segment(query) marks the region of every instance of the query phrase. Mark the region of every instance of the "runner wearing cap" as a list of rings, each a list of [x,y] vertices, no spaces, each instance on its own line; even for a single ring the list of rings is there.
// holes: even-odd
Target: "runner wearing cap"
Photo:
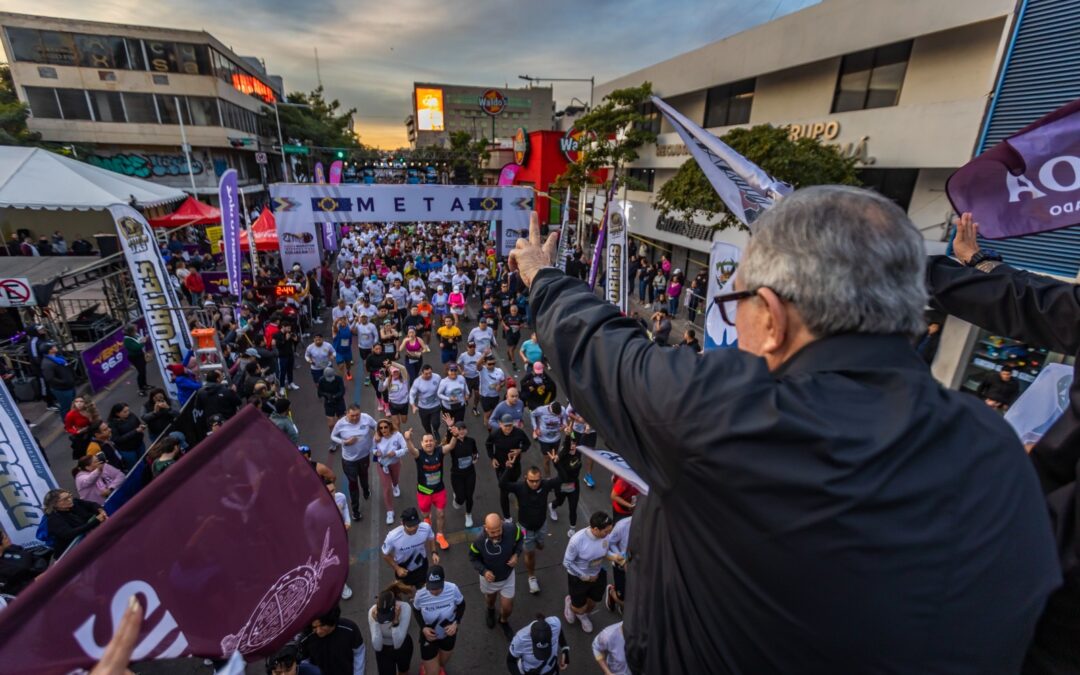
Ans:
[[[441,549],[446,550],[450,547],[444,535],[446,496],[446,492],[443,477],[444,461],[444,446],[437,444],[435,437],[430,434],[424,434],[421,441],[421,450],[416,448],[412,440],[412,429],[404,431],[404,437],[410,454],[417,463],[417,503],[424,520],[430,523],[430,514],[434,506],[436,541]]]
[[[460,286],[454,286],[452,291],[449,295],[448,301],[451,314],[454,320],[455,325],[460,326],[465,313],[466,303],[466,299]]]
[[[420,376],[413,381],[410,389],[409,400],[412,406],[413,412],[419,414],[421,425],[427,433],[437,435],[439,427],[439,417],[441,413],[441,404],[439,396],[439,386],[442,378],[438,375],[434,374],[430,365],[426,364],[422,367]]]
[[[505,472],[508,483],[519,479],[521,474],[520,465],[517,461],[520,455],[529,448],[531,442],[523,431],[514,425],[513,417],[505,413],[499,420],[499,428],[490,433],[485,444],[487,454],[496,473],[496,478],[500,481],[500,507],[505,520],[511,522],[509,502],[509,491],[501,485],[501,480]]]
[[[311,448],[307,445],[301,445],[297,448],[301,454],[324,483],[332,483],[336,482],[336,475],[328,466],[311,458]]]
[[[537,614],[537,619],[521,629],[513,638],[508,650],[507,665],[510,673],[514,675],[552,675],[566,669],[569,664],[569,648],[557,617],[545,617],[541,614]]]
[[[388,533],[381,547],[382,557],[392,569],[396,579],[406,585],[418,588],[426,584],[429,562],[439,564],[439,555],[434,546],[434,534],[430,525],[422,521],[417,510],[412,507],[404,509],[401,518],[401,524]]]
[[[489,629],[496,625],[495,600],[501,596],[498,621],[508,639],[513,635],[508,620],[513,608],[516,581],[515,568],[523,549],[523,534],[517,525],[503,521],[497,513],[491,513],[485,517],[482,531],[469,547],[469,560],[479,575],[479,587],[485,597],[486,611],[486,623]]]
[[[549,404],[541,406],[533,410],[531,416],[533,431],[533,437],[539,441],[540,449],[544,459],[543,469],[545,478],[550,476],[552,463],[551,453],[557,452],[562,441],[562,431],[566,423],[566,415],[559,401],[553,401]]]
[[[593,654],[604,675],[630,675],[630,670],[626,660],[625,649],[625,641],[622,621],[604,628],[594,639],[592,645]]]
[[[420,650],[422,666],[424,675],[437,675],[444,668],[451,656],[456,642],[459,626],[465,610],[465,600],[458,586],[452,582],[445,581],[445,571],[441,565],[436,564],[431,567],[427,574],[426,586],[417,591],[412,603],[415,611],[415,615],[420,626]]]
[[[525,411],[525,406],[519,395],[519,390],[513,386],[509,386],[506,391],[506,398],[495,407],[489,419],[488,428],[492,431],[496,430],[503,416],[509,415],[514,426],[523,427],[523,422]]]
[[[413,612],[412,606],[404,600],[409,596],[401,592],[404,587],[396,582],[380,593],[375,604],[369,609],[368,618],[372,649],[375,650],[378,675],[404,675],[410,671],[414,647],[409,631]]]
[[[451,483],[454,494],[453,506],[456,510],[465,507],[465,528],[473,527],[472,509],[476,482],[476,463],[479,459],[476,441],[469,436],[465,422],[455,422],[448,416],[443,416],[449,430],[442,451],[451,453]]]
[[[455,421],[464,421],[465,408],[469,395],[469,387],[464,378],[460,376],[460,370],[457,364],[452,363],[447,366],[447,376],[441,380],[436,391],[441,402],[443,411],[451,415]],[[437,430],[432,432],[437,433]]]
[[[532,374],[523,378],[522,384],[524,404],[532,411],[555,400],[557,389],[555,383],[547,373],[544,364],[538,361],[532,365]]]
[[[461,369],[472,397],[472,409],[474,416],[480,415],[477,407],[479,403],[479,366],[485,357],[477,348],[477,344],[470,335],[466,352],[458,355],[457,362]]]
[[[597,602],[602,599],[607,586],[606,571],[603,566],[605,560],[610,559],[610,535],[613,524],[611,516],[603,511],[596,511],[590,518],[589,527],[576,533],[569,541],[564,556],[563,565],[567,572],[569,594],[565,597],[564,616],[570,625],[580,620],[583,631],[588,633],[592,632],[593,626],[589,616],[593,611]]]
[[[483,414],[484,427],[488,426],[492,412],[499,403],[501,392],[506,383],[506,375],[500,368],[496,367],[496,360],[494,354],[488,354],[482,363],[479,371],[478,390]]]

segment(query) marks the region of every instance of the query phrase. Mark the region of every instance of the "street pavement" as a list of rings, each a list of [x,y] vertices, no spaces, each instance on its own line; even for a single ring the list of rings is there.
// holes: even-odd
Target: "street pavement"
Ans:
[[[452,547],[441,556],[449,580],[459,585],[466,600],[466,610],[456,647],[446,672],[483,674],[504,672],[508,643],[498,628],[486,628],[483,597],[479,591],[477,575],[467,559],[468,546],[478,533],[485,515],[499,510],[497,481],[482,447],[487,435],[480,418],[467,413],[469,433],[480,447],[474,514],[475,528],[464,528],[464,511],[446,507],[446,534]],[[515,630],[530,622],[539,611],[562,620],[571,650],[571,664],[566,673],[600,672],[591,654],[591,639],[604,627],[621,619],[602,607],[593,616],[594,632],[586,635],[578,624],[567,626],[562,615],[567,586],[566,573],[561,563],[568,539],[567,504],[558,509],[559,522],[548,522],[549,534],[544,551],[538,552],[536,574],[542,590],[538,595],[529,595],[523,559],[518,563],[517,590],[511,624]],[[378,551],[391,526],[386,525],[376,468],[369,473],[372,487],[370,502],[361,501],[363,516],[349,531],[351,562],[348,582],[355,594],[341,604],[344,617],[357,622],[364,634],[365,644],[370,642],[366,616],[378,592],[393,580],[393,573]],[[329,453],[329,429],[306,364],[299,358],[294,380],[302,388],[289,392],[294,419],[299,429],[301,442],[312,447],[314,458],[330,466],[339,476],[338,489],[348,493],[338,453]],[[66,435],[57,432],[51,418],[37,428],[60,485],[73,488],[71,452]],[[598,468],[594,473],[596,489],[583,486],[578,515],[578,528],[586,527],[591,512],[610,509],[611,473]],[[140,411],[144,399],[138,396],[133,369],[117,385],[95,397],[102,415],[117,401],[125,401]],[[134,672],[174,675],[212,672],[199,658],[136,664]],[[401,472],[401,496],[395,499],[396,514],[415,504],[416,464],[406,455]],[[347,402],[358,402],[365,412],[378,419],[373,390],[356,377],[349,385],[351,392]],[[523,371],[514,372],[500,343],[496,350],[499,367],[519,381]],[[522,459],[523,467],[542,462],[536,441]],[[439,371],[437,340],[431,339],[432,352],[424,358]],[[411,414],[404,428],[414,428],[414,441],[423,433],[417,417]],[[262,661],[247,665],[248,674],[265,673]],[[376,673],[374,653],[368,650],[367,673]],[[314,327],[329,332],[328,312],[323,312],[324,323]],[[160,382],[153,366],[149,368],[152,387]],[[419,649],[416,645],[412,666],[419,670]],[[466,334],[476,323],[468,321],[462,331]],[[566,404],[566,394],[560,390],[558,399]],[[516,503],[511,496],[511,511],[516,516]],[[417,646],[418,628],[411,631]],[[265,536],[275,536],[269,528]]]

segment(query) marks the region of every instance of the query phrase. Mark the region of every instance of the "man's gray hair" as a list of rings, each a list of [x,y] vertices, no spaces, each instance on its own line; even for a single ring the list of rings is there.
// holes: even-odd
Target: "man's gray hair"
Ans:
[[[819,337],[846,332],[919,335],[925,330],[924,310],[927,299],[924,276],[926,257],[922,236],[904,212],[895,203],[875,192],[848,186],[818,186],[797,190],[764,213],[755,223],[753,236],[737,270],[747,289],[768,287],[795,306],[810,331]]]

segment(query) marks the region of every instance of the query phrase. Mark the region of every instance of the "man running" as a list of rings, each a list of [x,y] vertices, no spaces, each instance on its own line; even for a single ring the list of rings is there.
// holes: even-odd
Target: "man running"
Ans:
[[[369,481],[369,469],[376,425],[375,419],[362,411],[360,405],[352,404],[347,410],[345,416],[337,421],[331,433],[331,439],[333,443],[340,445],[342,469],[346,476],[349,491],[352,520],[362,519],[359,502],[359,496],[362,491],[365,501],[369,499],[370,494]]]
[[[445,667],[454,649],[459,628],[465,609],[465,600],[458,586],[445,580],[445,571],[441,565],[433,565],[428,572],[426,586],[417,591],[413,601],[414,613],[420,626],[420,651],[423,675],[438,675]]]
[[[519,370],[517,359],[517,347],[520,341],[521,335],[521,328],[524,323],[524,318],[520,313],[519,307],[515,304],[510,306],[509,310],[501,319],[506,350],[507,358],[512,365],[515,372]]]
[[[514,420],[508,413],[499,418],[499,428],[490,433],[485,443],[487,454],[496,473],[496,479],[501,481],[504,471],[507,475],[507,482],[517,481],[521,474],[520,465],[517,461],[520,455],[529,448],[531,442],[523,431],[514,425]],[[500,507],[505,520],[511,522],[509,502],[509,491],[500,485]]]
[[[443,411],[452,416],[455,421],[464,421],[465,408],[469,395],[469,388],[464,378],[459,375],[459,367],[455,364],[450,364],[447,369],[447,376],[440,381],[437,390],[437,394],[441,402]]]
[[[610,556],[610,535],[613,524],[611,516],[604,511],[596,511],[590,518],[589,527],[577,532],[570,540],[564,555],[563,565],[567,572],[569,594],[565,597],[564,617],[570,625],[579,620],[585,633],[592,633],[593,625],[589,617],[598,601],[602,599],[607,586],[606,573],[603,564]]]
[[[430,523],[430,513],[434,506],[436,541],[442,550],[446,550],[450,547],[444,535],[445,513],[447,498],[443,479],[444,447],[438,444],[433,434],[424,434],[421,440],[422,451],[417,449],[412,440],[412,430],[408,429],[403,434],[407,444],[408,451],[417,464],[417,499],[419,510],[425,521]]]
[[[421,424],[426,432],[437,436],[439,428],[439,417],[441,413],[441,403],[439,395],[439,386],[442,378],[432,372],[432,367],[426,363],[421,369],[420,377],[416,378],[411,385],[409,399],[413,412],[419,415]]]
[[[495,600],[501,597],[497,620],[508,640],[514,634],[508,620],[513,608],[516,578],[514,571],[523,547],[521,530],[514,524],[503,521],[497,513],[491,513],[485,517],[482,531],[470,546],[469,559],[479,575],[479,587],[485,597],[486,609],[486,623],[489,629],[496,626]]]
[[[473,499],[476,485],[476,464],[479,458],[476,441],[469,437],[465,422],[454,422],[450,416],[444,415],[444,421],[450,430],[448,440],[442,451],[451,453],[451,483],[454,494],[453,505],[455,509],[465,508],[465,528],[473,527],[472,511],[474,503]]]
[[[559,401],[553,401],[549,404],[539,407],[532,411],[531,418],[533,429],[533,437],[539,441],[540,449],[544,459],[543,467],[545,477],[551,476],[552,463],[550,455],[558,450],[562,440],[562,430],[566,423],[566,415]]]
[[[499,403],[492,412],[489,419],[488,428],[492,431],[496,430],[501,420],[504,416],[509,416],[513,425],[522,428],[525,412],[525,406],[519,395],[519,390],[515,387],[508,387],[506,391],[506,396],[505,400]]]
[[[544,481],[538,467],[533,466],[526,471],[525,481],[521,482],[507,480],[508,471],[503,473],[499,481],[500,490],[512,493],[516,496],[518,505],[518,524],[524,534],[524,553],[530,594],[539,594],[540,588],[535,573],[535,565],[536,551],[544,548],[548,534],[545,526],[549,510],[549,494],[560,487],[561,481],[558,477]]]
[[[396,580],[406,585],[421,589],[426,584],[429,562],[439,564],[439,554],[434,548],[434,534],[430,524],[421,521],[419,514],[415,508],[409,507],[402,512],[401,525],[391,530],[387,535],[381,548],[382,557],[392,569]]]
[[[467,344],[467,351],[457,356],[457,363],[461,369],[472,398],[472,411],[475,417],[479,415],[478,407],[480,394],[479,389],[479,366],[485,357],[478,351],[476,342],[471,337]]]
[[[506,376],[503,370],[496,366],[496,360],[494,354],[489,354],[482,363],[482,367],[479,371],[478,389],[481,407],[483,411],[483,418],[484,426],[488,427],[492,411],[498,406],[502,390],[506,382]]]

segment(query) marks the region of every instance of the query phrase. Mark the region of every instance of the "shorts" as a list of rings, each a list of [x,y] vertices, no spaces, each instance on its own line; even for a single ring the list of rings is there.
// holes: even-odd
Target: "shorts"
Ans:
[[[501,581],[488,582],[484,576],[480,574],[479,581],[479,588],[484,595],[498,594],[507,599],[514,599],[516,590],[516,575],[512,573],[507,578]]]
[[[421,660],[426,661],[436,659],[440,651],[452,652],[454,648],[456,640],[456,636],[448,636],[431,642],[427,641],[421,630],[419,639]]]
[[[542,453],[545,457],[553,451],[558,451],[560,444],[559,442],[552,442],[538,441]]]
[[[473,378],[466,378],[466,383],[469,389],[470,393],[479,391],[479,376]]]
[[[422,514],[430,513],[433,504],[437,510],[445,510],[447,502],[447,494],[445,488],[432,494],[417,493],[417,502],[419,510]]]
[[[346,354],[339,352],[336,355],[336,364],[347,364],[351,365],[353,363],[353,359],[351,353]]]
[[[538,549],[538,542],[544,542],[547,536],[546,523],[537,530],[528,529],[521,527],[524,537],[523,546],[525,551],[531,552]],[[539,548],[543,548],[544,544],[540,543]]]
[[[579,445],[595,449],[597,441],[597,431],[591,431],[586,433],[580,434],[575,433],[574,435]]]
[[[409,406],[408,403],[398,404],[390,402],[390,414],[393,415],[405,416],[408,414],[408,410]]]
[[[481,396],[481,406],[484,412],[492,412],[501,400],[498,396],[486,397],[488,396]]]
[[[519,344],[521,335],[520,332],[504,332],[504,336],[507,347],[514,347]]]
[[[333,403],[324,403],[324,412],[327,418],[328,417],[340,418],[346,414],[346,405],[343,399],[341,401]]]
[[[596,581],[590,582],[568,573],[568,588],[572,606],[580,608],[585,606],[587,601],[591,599],[595,602],[599,602],[602,598],[607,585],[607,578],[606,569],[601,569]]]
[[[414,587],[418,589],[424,587],[426,583],[428,571],[428,562],[425,557],[423,564],[418,568],[408,572],[404,578],[398,579],[404,584]]]

